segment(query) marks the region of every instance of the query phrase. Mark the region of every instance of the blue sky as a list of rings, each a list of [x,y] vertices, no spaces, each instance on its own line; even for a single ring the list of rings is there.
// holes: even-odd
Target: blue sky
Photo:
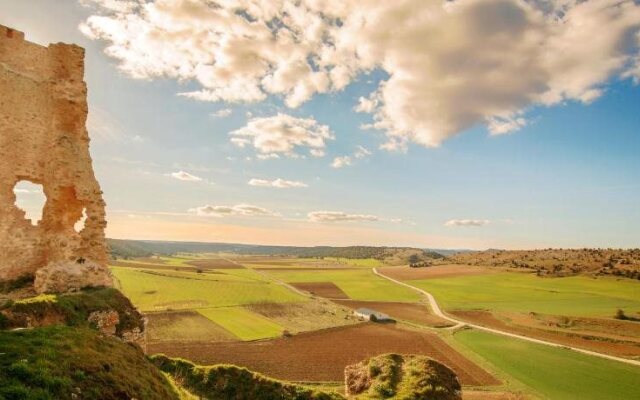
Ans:
[[[372,122],[372,115],[353,111],[360,97],[368,97],[388,75],[381,67],[359,72],[344,89],[315,94],[296,109],[287,106],[283,97],[276,93],[254,103],[205,102],[175,95],[200,88],[198,81],[156,77],[137,79],[118,69],[120,60],[105,55],[106,40],[91,40],[77,28],[97,10],[72,1],[36,0],[0,0],[0,23],[26,32],[27,39],[44,44],[60,41],[76,43],[86,48],[86,79],[89,89],[91,152],[108,207],[108,236],[119,238],[216,241],[297,245],[404,245],[439,248],[638,247],[640,239],[640,86],[616,73],[597,83],[603,93],[590,103],[569,96],[552,104],[532,103],[525,107],[526,126],[508,134],[490,135],[484,122],[445,135],[437,147],[423,146],[410,136],[402,151],[389,151],[379,148],[391,138],[382,129],[364,130],[360,125]],[[336,139],[326,141],[324,157],[258,159],[258,152],[249,145],[241,148],[231,143],[229,133],[245,127],[251,119],[271,117],[278,113],[313,120],[329,127]],[[278,179],[304,183],[308,187],[286,188],[252,186],[247,183],[252,179],[271,181]],[[36,196],[21,194],[19,199],[26,209],[37,208]],[[351,156],[352,165],[337,169],[331,166],[335,157]],[[179,180],[170,175],[182,171],[201,179],[196,181]],[[336,221],[309,213],[327,211],[339,213]],[[263,211],[245,212],[236,205],[252,205]],[[354,157],[359,145],[372,154]],[[229,117],[215,117],[216,111],[231,109]],[[226,208],[208,215],[205,206]]]

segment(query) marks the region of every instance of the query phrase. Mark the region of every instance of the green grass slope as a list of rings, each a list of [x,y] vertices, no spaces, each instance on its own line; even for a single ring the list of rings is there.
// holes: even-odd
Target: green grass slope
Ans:
[[[49,327],[18,331],[0,331],[0,399],[14,400],[29,399],[71,399],[74,393],[79,399],[114,400],[127,398],[168,400],[180,398],[171,384],[155,366],[149,362],[141,350],[134,346],[125,344],[118,339],[100,336],[94,330],[87,328],[60,326]]]
[[[467,330],[455,334],[455,339],[471,350],[477,353],[503,372],[528,386],[544,398],[558,400],[640,399],[640,368],[630,365],[586,355],[565,349],[551,347],[474,330]]]

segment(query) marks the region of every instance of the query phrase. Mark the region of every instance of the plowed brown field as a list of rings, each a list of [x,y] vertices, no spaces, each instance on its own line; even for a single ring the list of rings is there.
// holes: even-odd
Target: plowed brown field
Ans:
[[[462,384],[475,386],[486,385],[496,385],[500,383],[497,379],[455,350],[435,334],[404,329],[392,324],[365,323],[346,327],[335,328],[266,341],[221,343],[200,342],[151,344],[147,347],[150,353],[163,353],[173,357],[182,357],[204,365],[227,363],[241,366],[280,379],[296,381],[342,381],[344,367],[369,357],[385,353],[418,354],[429,356],[447,365],[456,372]]]
[[[316,296],[332,299],[349,299],[349,296],[341,290],[338,286],[331,282],[314,282],[310,283],[290,283],[290,285],[298,289],[306,291]]]

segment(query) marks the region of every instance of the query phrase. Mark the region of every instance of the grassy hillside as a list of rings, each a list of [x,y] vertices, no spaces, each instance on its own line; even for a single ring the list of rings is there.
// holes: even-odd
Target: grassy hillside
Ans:
[[[550,347],[473,330],[466,330],[456,334],[455,339],[484,358],[500,370],[528,386],[543,398],[558,400],[567,400],[636,399],[640,398],[640,368],[622,363],[589,356],[568,350]]]
[[[271,379],[241,368],[225,365],[202,367],[180,360],[175,360],[162,356],[151,357],[151,362],[138,347],[126,344],[116,338],[106,337],[89,328],[83,327],[52,326],[20,331],[0,331],[0,399],[51,400],[63,399],[108,400],[135,399],[156,400],[190,400],[200,398],[215,400],[231,399],[246,400],[335,400],[344,399],[339,394],[326,393],[300,386]]]
[[[142,351],[115,338],[101,336],[89,328],[58,326],[19,331],[0,331],[0,399],[70,399],[74,394],[82,399],[111,400],[127,398],[150,399],[179,399],[177,392],[158,369],[146,359]]]

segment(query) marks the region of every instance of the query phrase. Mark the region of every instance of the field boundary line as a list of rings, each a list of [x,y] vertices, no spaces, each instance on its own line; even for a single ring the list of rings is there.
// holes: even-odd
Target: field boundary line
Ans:
[[[516,334],[467,322],[450,317],[442,312],[433,295],[422,289],[382,274],[377,268],[373,268],[374,274],[398,284],[412,289],[426,296],[430,302],[433,312],[438,316],[456,323],[455,327],[444,328],[447,329],[454,329],[467,326],[480,330],[513,338],[519,339],[543,345],[571,350],[588,355],[594,356],[624,363],[636,366],[640,366],[640,361],[633,360],[597,352],[576,347],[566,345]]]
[[[312,295],[301,290],[288,283],[281,280],[265,272],[258,270],[254,268],[245,266],[233,260],[225,258],[221,258],[230,262],[243,267],[249,270],[251,270],[275,283],[279,284],[296,293],[306,298],[313,298]]]

